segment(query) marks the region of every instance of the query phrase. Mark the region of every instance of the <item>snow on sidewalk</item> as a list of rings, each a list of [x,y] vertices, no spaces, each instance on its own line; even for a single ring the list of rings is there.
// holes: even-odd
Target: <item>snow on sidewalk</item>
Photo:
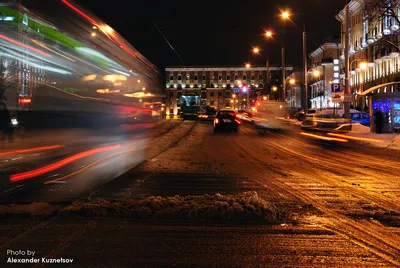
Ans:
[[[352,136],[359,138],[360,138],[360,142],[377,147],[382,148],[400,149],[400,136],[396,134],[392,133],[384,133],[380,134],[372,133],[370,131],[370,127],[365,126],[358,123],[354,123],[353,125],[352,123],[352,130],[345,134]]]

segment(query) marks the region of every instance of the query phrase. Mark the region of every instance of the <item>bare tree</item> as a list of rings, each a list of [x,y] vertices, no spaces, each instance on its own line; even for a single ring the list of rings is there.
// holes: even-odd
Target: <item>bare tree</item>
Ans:
[[[385,16],[394,19],[397,23],[397,25],[400,25],[400,19],[399,21],[398,15],[396,11],[399,5],[400,0],[363,0],[365,4],[365,8],[369,19],[372,22],[376,22]]]
[[[368,22],[369,21],[370,25],[370,29],[373,29],[379,25],[383,18],[388,18],[395,22],[396,22],[397,27],[390,29],[396,32],[400,32],[400,23],[398,11],[399,10],[400,0],[357,0],[364,3],[365,10],[367,17]],[[399,45],[394,43],[389,39],[390,35],[384,37],[384,41],[393,47],[398,51],[400,51]]]

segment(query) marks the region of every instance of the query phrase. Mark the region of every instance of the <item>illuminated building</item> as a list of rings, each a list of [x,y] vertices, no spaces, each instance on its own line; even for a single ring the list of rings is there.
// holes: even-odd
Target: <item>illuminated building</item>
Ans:
[[[194,93],[200,97],[202,106],[213,106],[218,109],[225,108],[247,108],[248,102],[243,100],[249,96],[251,101],[250,106],[258,98],[263,91],[269,90],[266,75],[266,67],[256,66],[222,66],[220,67],[166,67],[166,74],[167,112],[178,114],[177,101],[183,93]],[[269,86],[273,84],[281,84],[280,79],[281,67],[270,66],[269,71]],[[286,70],[288,74],[293,70],[293,67],[287,66]],[[235,94],[239,95],[235,98],[231,97]]]
[[[332,100],[331,89],[332,83],[340,84],[340,66],[339,59],[341,46],[338,40],[326,40],[323,44],[309,54],[311,61],[311,68],[308,73],[308,82],[310,89],[310,95],[311,108],[320,109],[330,108],[334,107],[334,103]]]
[[[398,20],[400,13],[399,0],[387,2],[392,5],[390,10],[378,9],[371,5],[366,5],[366,1],[357,0],[349,1],[350,20],[349,22],[350,28],[350,69],[349,80],[353,99],[352,106],[360,110],[369,110],[371,116],[374,112],[374,108],[379,108],[384,114],[384,123],[383,132],[391,132],[396,128],[400,128],[400,85],[393,82],[400,82],[400,56],[398,47],[400,26]],[[341,22],[342,42],[342,50],[340,58],[344,68],[345,16],[345,8],[335,17]],[[344,87],[344,73],[341,76],[342,87]],[[386,3],[386,1],[375,1],[377,5]],[[371,126],[375,126],[372,122]]]

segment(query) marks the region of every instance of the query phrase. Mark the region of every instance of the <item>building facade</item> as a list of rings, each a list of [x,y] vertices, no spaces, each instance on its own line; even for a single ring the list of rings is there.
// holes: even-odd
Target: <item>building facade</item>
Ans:
[[[166,92],[167,96],[166,111],[167,115],[177,115],[180,109],[178,101],[182,94],[193,93],[200,97],[200,105],[205,106],[213,106],[219,109],[223,108],[244,109],[250,108],[259,97],[263,94],[267,94],[272,86],[281,88],[281,68],[276,66],[269,66],[268,77],[266,67],[251,67],[249,68],[243,67],[226,66],[222,67],[166,67]],[[287,65],[286,70],[287,75],[291,73],[294,67]]]
[[[301,81],[303,81],[303,72],[299,70],[295,70],[288,76],[286,80],[287,90],[287,102],[288,106],[294,108],[298,108],[302,107],[302,98]]]
[[[310,94],[311,108],[316,109],[334,108],[334,102],[332,101],[331,86],[334,83],[340,84],[340,68],[339,59],[341,46],[338,40],[332,40],[329,42],[325,42],[319,47],[309,54],[311,61],[312,68],[309,70],[308,77],[310,88]]]
[[[399,37],[400,29],[399,19],[400,11],[399,0],[391,1],[388,6],[384,7],[385,1],[373,1],[376,5],[370,5],[371,1],[365,0],[353,0],[349,2],[350,19],[349,23],[350,33],[350,70],[349,79],[353,99],[352,106],[360,110],[369,110],[371,115],[373,110],[380,109],[384,114],[384,132],[390,132],[396,127],[400,127],[400,87],[394,83],[400,81],[400,58],[399,49],[400,41]],[[337,15],[337,19],[341,22],[342,36],[342,50],[340,58],[344,67],[345,17],[345,8]],[[345,78],[343,73],[341,79],[343,88]],[[395,109],[399,106],[398,110]]]

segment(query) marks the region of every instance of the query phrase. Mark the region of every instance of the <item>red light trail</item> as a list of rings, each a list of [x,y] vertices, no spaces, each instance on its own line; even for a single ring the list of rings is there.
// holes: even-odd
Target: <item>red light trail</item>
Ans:
[[[100,25],[96,20],[87,15],[82,11],[70,3],[66,0],[61,0],[62,2],[74,11],[83,17],[96,26],[99,27]],[[120,49],[121,48],[133,57],[137,58],[136,57],[136,55],[129,49],[125,46],[115,37],[106,33],[107,36],[119,45]]]
[[[11,182],[15,182],[35,177],[52,171],[62,167],[68,164],[78,160],[84,157],[86,157],[97,153],[104,152],[117,149],[121,146],[118,144],[119,145],[103,147],[90,150],[79,153],[64,159],[58,162],[33,170],[21,173],[14,174],[10,176],[10,180]]]

